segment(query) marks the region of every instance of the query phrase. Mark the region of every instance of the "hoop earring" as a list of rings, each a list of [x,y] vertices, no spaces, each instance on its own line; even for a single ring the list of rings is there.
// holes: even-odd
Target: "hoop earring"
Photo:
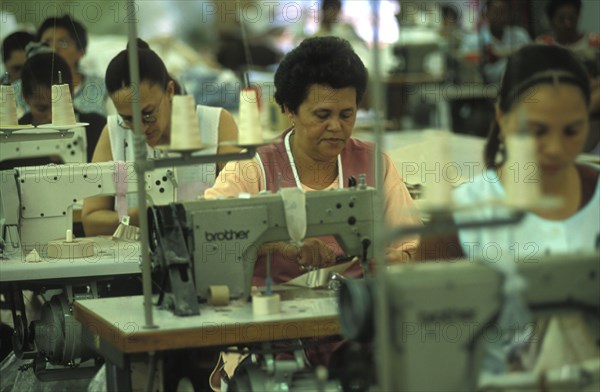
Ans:
[[[505,163],[506,159],[507,152],[506,151],[506,147],[503,141],[499,139],[498,149],[495,156],[494,160],[496,167],[500,167],[501,166]]]

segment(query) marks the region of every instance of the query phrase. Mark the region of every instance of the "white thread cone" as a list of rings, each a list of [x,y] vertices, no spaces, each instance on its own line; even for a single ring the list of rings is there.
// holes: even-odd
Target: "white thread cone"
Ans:
[[[12,85],[0,85],[0,126],[10,126],[18,124],[15,93]]]
[[[523,108],[518,114],[518,129],[516,133],[510,134],[506,137],[506,161],[503,167],[503,183],[505,190],[505,203],[510,206],[519,209],[527,209],[538,206],[541,200],[541,187],[539,173],[539,167],[537,159],[537,148],[535,139],[530,133],[527,128],[527,120],[528,116],[526,111]]]
[[[260,122],[260,117],[258,103],[258,98],[256,90],[252,89],[243,89],[240,94],[240,106],[239,111],[240,115],[239,134],[238,140],[240,145],[249,144],[263,143],[262,128]]]
[[[447,170],[451,154],[450,148],[451,134],[446,131],[427,131],[427,137],[429,140],[429,153],[430,158],[428,162],[431,166],[426,169],[435,171],[432,173],[421,173],[425,177],[429,176],[424,188],[424,199],[428,207],[438,209],[442,209],[450,207],[452,203],[452,186],[447,177]]]
[[[56,125],[60,126],[65,125],[76,125],[76,120],[72,100],[68,84],[52,85],[52,125]]]
[[[506,138],[506,145],[507,159],[504,165],[503,184],[505,189],[506,195],[505,203],[510,206],[522,209],[526,209],[537,206],[540,202],[541,196],[541,192],[538,163],[536,156],[536,143],[533,137],[529,135],[511,135]]]
[[[193,96],[187,95],[185,96],[174,96],[173,99],[171,125],[170,148],[175,150],[180,149],[192,149],[201,148],[202,144],[196,110],[195,102]]]

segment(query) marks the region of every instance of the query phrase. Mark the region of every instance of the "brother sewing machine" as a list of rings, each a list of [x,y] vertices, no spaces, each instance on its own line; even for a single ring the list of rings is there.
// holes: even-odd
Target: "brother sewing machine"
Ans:
[[[385,277],[387,288],[387,308],[383,310],[389,315],[389,336],[375,336],[375,285],[364,281],[346,280],[340,291],[340,306],[342,327],[347,338],[366,342],[381,338],[390,347],[379,362],[389,364],[391,371],[387,380],[392,390],[475,390],[479,387],[497,391],[506,388],[537,388],[541,375],[521,371],[516,375],[508,374],[487,380],[487,385],[478,384],[485,345],[501,338],[497,321],[504,304],[504,276],[488,264],[466,260],[451,263],[432,263],[390,267]],[[567,312],[582,311],[592,335],[591,339],[598,347],[600,314],[600,253],[540,257],[535,260],[518,260],[518,272],[527,284],[523,297],[535,316],[548,316]],[[545,376],[546,385],[572,390],[600,384],[600,357],[578,365],[547,372]],[[377,380],[382,383],[385,375],[378,371]]]
[[[259,246],[265,243],[290,240],[284,202],[280,193],[263,193],[255,196],[214,200],[202,200],[166,206],[156,206],[149,209],[149,223],[152,253],[156,264],[162,266],[169,277],[170,288],[173,295],[172,306],[176,315],[190,315],[198,313],[198,299],[207,300],[209,285],[227,285],[231,298],[249,298],[255,263]],[[306,237],[334,235],[347,254],[365,258],[373,256],[369,246],[373,237],[373,214],[376,190],[363,186],[337,190],[306,192]]]

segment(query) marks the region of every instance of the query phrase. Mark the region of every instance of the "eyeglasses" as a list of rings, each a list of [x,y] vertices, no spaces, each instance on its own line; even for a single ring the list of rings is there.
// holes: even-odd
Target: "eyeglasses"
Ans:
[[[143,124],[154,124],[157,120],[157,116],[159,112],[160,106],[165,95],[162,95],[160,100],[156,107],[152,111],[148,113],[142,113],[142,118],[141,120]],[[128,116],[124,119],[122,115],[118,115],[118,120],[117,122],[120,127],[127,129],[132,129],[133,125],[133,121],[132,117]]]
[[[62,49],[66,49],[70,47],[71,43],[65,39],[59,39],[55,41],[50,41],[48,40],[41,43],[45,45],[52,48],[53,47]]]

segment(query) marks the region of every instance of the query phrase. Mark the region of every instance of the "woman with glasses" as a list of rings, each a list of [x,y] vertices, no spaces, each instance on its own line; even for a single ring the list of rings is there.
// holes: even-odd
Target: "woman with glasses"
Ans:
[[[133,113],[132,100],[139,98],[142,118],[141,131],[146,139],[148,158],[156,158],[162,153],[154,147],[170,144],[172,101],[173,96],[179,92],[178,84],[170,77],[162,60],[145,42],[138,40],[138,50],[140,81],[139,90],[132,88],[129,72],[128,50],[124,50],[111,60],[107,69],[105,79],[109,95],[116,108],[118,115],[108,116],[107,125],[103,131],[91,162],[122,161],[134,161],[132,122]],[[82,216],[85,233],[89,236],[113,234],[119,223],[119,215],[116,210],[123,211],[126,203],[131,225],[138,225],[138,212],[134,205],[135,195],[124,200],[104,196],[85,199]],[[199,105],[196,109],[202,139],[205,144],[214,146],[225,141],[237,141],[238,130],[231,114],[224,109]],[[214,163],[176,169],[183,175],[178,180],[178,196],[180,201],[192,199],[200,195],[213,184],[220,166]],[[220,147],[202,151],[205,153],[222,153],[239,152],[239,147]]]

